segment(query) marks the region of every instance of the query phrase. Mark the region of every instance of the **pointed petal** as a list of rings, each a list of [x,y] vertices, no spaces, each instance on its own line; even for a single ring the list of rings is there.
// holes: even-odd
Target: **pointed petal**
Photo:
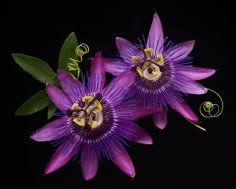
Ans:
[[[75,139],[71,137],[70,138],[66,138],[64,141],[54,154],[48,164],[45,171],[45,174],[48,174],[53,172],[65,165],[69,160],[75,156],[79,149],[79,147],[80,143]]]
[[[104,89],[104,95],[105,95],[107,99],[111,100],[114,106],[118,103],[121,102],[127,93],[129,89],[129,87],[133,84],[135,77],[135,73],[133,73],[129,70],[127,70],[119,75],[119,76],[112,80],[110,84]]]
[[[130,66],[131,65],[123,61],[116,59],[104,58],[105,70],[106,72],[110,73],[115,76],[117,76],[121,73],[128,69],[129,69]]]
[[[57,73],[58,80],[60,81],[60,84],[63,90],[68,97],[72,102],[76,102],[77,101],[79,97],[83,96],[85,91],[85,87],[83,85],[80,81],[73,78],[67,71],[60,69],[59,69]]]
[[[187,77],[193,80],[199,80],[204,79],[209,77],[215,73],[215,71],[216,70],[212,69],[205,68],[195,67],[186,66],[178,70],[179,73],[181,73]]]
[[[179,102],[170,106],[184,117],[192,121],[196,121],[200,120],[198,118],[191,109],[185,102]]]
[[[43,127],[34,132],[30,137],[32,139],[39,142],[48,141],[50,141],[58,139],[65,135],[68,131],[67,122],[68,119],[65,115],[64,117],[57,119],[47,124]]]
[[[153,114],[161,111],[161,109],[159,108],[145,107],[143,103],[137,102],[125,102],[120,104],[115,107],[117,112],[117,114],[121,119],[130,120],[135,120],[141,117],[148,116],[146,115],[151,115]]]
[[[156,54],[161,53],[163,50],[164,38],[162,26],[160,19],[157,13],[154,13],[154,14],[151,26],[149,33],[148,39],[146,47],[149,48],[153,48]]]
[[[172,62],[175,62],[185,59],[192,50],[194,46],[195,42],[194,40],[190,41],[185,41],[187,42],[180,43],[173,47],[167,50],[164,55],[166,59],[167,59]]]
[[[105,72],[104,61],[102,56],[101,53],[97,53],[93,59],[91,65],[90,71],[90,75],[88,81],[88,92],[100,92],[103,88],[106,81],[105,78]]]
[[[206,88],[200,84],[194,81],[190,80],[186,82],[185,83],[184,88],[183,86],[180,90],[183,92],[190,94],[203,94],[207,93],[208,89],[207,91],[207,88]]]
[[[154,123],[156,126],[157,127],[160,129],[164,129],[166,127],[167,123],[167,112],[165,111],[161,111],[163,112],[160,112],[152,116]]]
[[[112,160],[114,164],[127,174],[129,176],[133,178],[134,176],[135,178],[135,170],[132,161],[129,156],[125,149],[119,144],[117,144],[111,148],[110,153],[111,160]]]
[[[116,45],[118,49],[120,55],[126,63],[133,64],[133,61],[131,59],[132,56],[136,56],[137,54],[139,57],[140,54],[136,46],[132,44],[132,43],[125,39],[120,37],[116,37]]]
[[[121,119],[121,120],[116,123],[120,126],[117,129],[118,132],[125,137],[126,135],[127,137],[127,139],[137,143],[146,144],[152,144],[153,142],[151,136],[143,129],[134,123],[130,121],[126,121]]]
[[[61,90],[54,86],[50,84],[47,84],[46,89],[46,91],[48,95],[52,101],[61,111],[65,112],[69,109],[71,108],[72,104],[72,103],[68,98]]]
[[[89,145],[87,145],[82,147],[84,148],[81,151],[81,167],[84,179],[87,180],[87,181],[92,179],[96,174],[98,169],[99,157],[98,152],[94,149],[95,148]]]

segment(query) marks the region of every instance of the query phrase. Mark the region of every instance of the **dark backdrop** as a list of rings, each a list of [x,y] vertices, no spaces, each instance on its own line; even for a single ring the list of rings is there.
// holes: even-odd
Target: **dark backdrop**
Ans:
[[[6,147],[7,182],[9,188],[23,188],[42,189],[55,188],[59,189],[84,188],[111,188],[115,187],[138,188],[236,188],[235,179],[235,135],[234,109],[235,103],[233,99],[234,79],[234,46],[233,41],[235,34],[232,30],[234,21],[232,9],[232,5],[224,1],[219,3],[195,2],[189,1],[189,3],[165,1],[155,1],[127,2],[114,1],[109,3],[91,2],[86,3],[79,1],[72,3],[65,1],[63,3],[55,2],[51,5],[47,4],[41,4],[37,1],[29,4],[20,2],[10,4],[6,7],[7,13],[3,15],[4,20],[3,28],[6,32],[2,37],[4,47],[2,53],[7,59],[0,63],[8,66],[1,72],[4,77],[2,84],[6,84],[6,100],[2,100],[6,103],[6,111],[10,117],[10,123],[1,125],[8,130],[1,135],[7,140],[2,144]],[[104,160],[100,165],[97,175],[90,183],[83,180],[78,161],[72,161],[59,170],[45,177],[44,172],[45,166],[55,149],[48,143],[37,143],[28,138],[32,132],[47,123],[45,110],[28,117],[14,117],[14,112],[26,99],[44,86],[35,80],[16,65],[9,54],[17,52],[31,55],[47,61],[55,70],[57,66],[58,56],[63,41],[73,30],[76,34],[79,41],[87,43],[91,49],[91,57],[96,52],[102,50],[103,54],[109,57],[119,55],[115,46],[115,36],[121,36],[135,43],[142,34],[147,35],[154,11],[157,11],[162,21],[165,35],[176,42],[195,39],[196,44],[191,54],[194,58],[192,63],[196,66],[213,68],[219,70],[215,75],[202,81],[202,84],[219,92],[224,100],[225,104],[225,110],[219,118],[206,120],[201,124],[207,129],[206,133],[199,130],[190,124],[174,111],[170,109],[167,128],[161,131],[154,126],[150,118],[141,119],[139,123],[153,136],[154,145],[148,146],[134,143],[128,150],[136,169],[136,176],[133,180],[127,176],[109,161]],[[216,99],[212,93],[201,96],[188,95],[185,99],[198,114],[198,107],[202,101],[209,99]]]

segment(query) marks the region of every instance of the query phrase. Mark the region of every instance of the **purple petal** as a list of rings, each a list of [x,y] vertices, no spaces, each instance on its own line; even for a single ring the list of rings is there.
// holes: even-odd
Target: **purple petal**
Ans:
[[[164,129],[166,127],[167,123],[167,112],[165,111],[161,111],[163,112],[160,112],[152,116],[154,123],[159,129]]]
[[[129,69],[130,65],[123,61],[116,59],[104,58],[104,60],[105,68],[106,72],[110,73],[115,76],[117,76],[121,73],[128,69]]]
[[[75,156],[79,149],[80,143],[74,138],[70,137],[70,138],[65,139],[63,143],[61,145],[53,155],[46,168],[45,173],[46,174],[52,173],[53,172],[65,165],[69,160]]]
[[[118,103],[122,101],[127,93],[129,89],[129,87],[133,84],[135,77],[135,73],[133,73],[129,70],[127,70],[119,75],[119,76],[112,80],[110,84],[104,89],[104,96],[112,102],[114,106]]]
[[[89,146],[83,146],[83,149],[81,151],[81,167],[84,179],[87,180],[87,181],[92,179],[96,174],[98,169],[99,157],[98,153],[94,148],[94,147],[87,145]]]
[[[120,55],[124,60],[127,63],[133,64],[133,61],[131,59],[132,56],[138,56],[136,55],[140,56],[140,54],[136,46],[132,44],[132,43],[125,39],[120,37],[116,37],[116,45],[118,49]]]
[[[68,97],[72,102],[76,102],[77,101],[79,97],[83,96],[84,92],[85,92],[85,88],[82,83],[78,80],[74,79],[69,73],[63,70],[59,69],[57,73],[58,80],[60,81],[60,84],[63,90]]]
[[[115,107],[117,112],[117,114],[121,119],[130,120],[135,120],[141,117],[148,116],[146,115],[151,115],[155,113],[160,112],[161,110],[160,108],[144,107],[143,103],[137,102],[125,102],[120,104]]]
[[[206,88],[200,84],[194,81],[190,80],[186,82],[185,83],[184,88],[183,86],[180,90],[183,92],[190,94],[203,94],[207,93],[208,89],[207,91],[207,88]]]
[[[153,19],[149,33],[148,39],[146,47],[149,48],[153,48],[156,54],[159,53],[161,53],[163,50],[164,38],[162,26],[160,19],[157,13],[154,13]]]
[[[69,109],[71,108],[72,104],[72,103],[68,98],[61,90],[54,86],[50,84],[47,84],[46,89],[46,91],[48,95],[52,101],[61,111],[65,112]]]
[[[128,175],[133,178],[134,176],[135,178],[135,170],[132,161],[129,156],[125,149],[119,144],[116,144],[115,146],[111,148],[110,153],[110,155],[111,159],[116,166],[117,166]]]
[[[39,142],[48,141],[50,141],[58,139],[64,136],[68,132],[67,121],[68,119],[65,115],[64,117],[57,119],[49,123],[40,129],[36,131],[30,136],[31,138],[32,139]]]
[[[105,72],[104,61],[102,56],[101,53],[96,53],[96,54],[92,61],[90,71],[90,75],[88,81],[88,92],[100,92],[102,90],[105,83],[106,82],[105,77]]]
[[[178,112],[184,117],[192,121],[196,121],[195,122],[199,120],[198,118],[191,109],[185,102],[179,102],[175,104],[172,104],[171,107]]]
[[[118,121],[119,128],[117,128],[117,130],[121,135],[129,137],[127,139],[137,143],[146,144],[152,144],[153,142],[151,136],[144,130],[140,127],[134,123],[130,121],[126,121],[121,119],[121,120]]]
[[[175,62],[185,59],[192,50],[194,46],[195,42],[193,39],[192,41],[188,41],[181,43],[180,43],[173,47],[167,50],[164,54],[165,58],[172,62]]]
[[[214,69],[210,69],[197,67],[192,67],[188,66],[187,68],[186,66],[178,70],[178,72],[193,80],[199,80],[204,79],[209,77],[215,73],[215,70]]]

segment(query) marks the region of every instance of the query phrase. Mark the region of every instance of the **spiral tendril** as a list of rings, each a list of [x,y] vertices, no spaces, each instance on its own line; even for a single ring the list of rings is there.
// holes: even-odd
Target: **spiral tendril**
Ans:
[[[199,112],[202,117],[207,118],[215,118],[219,117],[222,113],[224,108],[224,103],[222,97],[215,91],[211,89],[207,88],[208,90],[217,95],[217,96],[220,100],[221,104],[213,103],[210,101],[205,101],[200,104],[199,108]],[[206,131],[206,129],[200,126],[201,125],[197,124],[201,122],[194,122],[188,119],[185,119],[193,125],[200,129],[204,131]]]
[[[82,43],[78,45],[75,50],[76,55],[78,59],[69,58],[71,62],[68,63],[68,71],[77,73],[75,75],[75,76],[78,80],[81,72],[82,74],[80,67],[79,68],[79,63],[83,61],[83,56],[89,52],[89,50],[90,50],[88,45],[84,43]],[[82,79],[83,81],[83,77],[81,73]],[[72,75],[74,76],[73,73]]]
[[[208,90],[212,92],[217,95],[220,100],[221,104],[220,105],[215,103],[213,103],[210,101],[205,101],[202,103],[201,104],[199,108],[199,111],[202,117],[207,118],[215,118],[219,117],[222,113],[224,108],[224,103],[222,98],[217,92],[213,90],[208,88]]]

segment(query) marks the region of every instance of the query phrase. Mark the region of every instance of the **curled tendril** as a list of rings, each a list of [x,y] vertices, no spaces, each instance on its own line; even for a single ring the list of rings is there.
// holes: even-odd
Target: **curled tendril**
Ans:
[[[215,91],[211,89],[207,88],[207,89],[215,94],[219,97],[221,104],[212,103],[211,101],[204,101],[199,107],[199,113],[200,113],[202,117],[207,118],[215,118],[219,117],[222,113],[224,108],[224,103],[222,97]],[[193,125],[200,129],[204,131],[206,131],[206,129],[200,126],[201,125],[197,124],[202,122],[194,122],[188,119],[185,119]]]
[[[71,62],[69,63],[68,64],[68,71],[77,73],[75,75],[78,80],[81,72],[81,70],[78,63],[82,62],[83,60],[83,56],[89,52],[89,50],[90,50],[88,45],[84,43],[82,43],[78,45],[75,50],[76,55],[78,59],[69,58]],[[82,74],[81,75],[82,77]],[[83,81],[83,78],[82,79]]]
[[[202,117],[203,116],[205,118],[215,118],[219,117],[222,113],[223,112],[224,104],[222,97],[215,91],[211,89],[208,88],[208,90],[212,92],[218,96],[221,102],[221,104],[220,105],[215,103],[213,103],[210,101],[205,101],[202,103],[201,104],[199,108],[199,111]]]

